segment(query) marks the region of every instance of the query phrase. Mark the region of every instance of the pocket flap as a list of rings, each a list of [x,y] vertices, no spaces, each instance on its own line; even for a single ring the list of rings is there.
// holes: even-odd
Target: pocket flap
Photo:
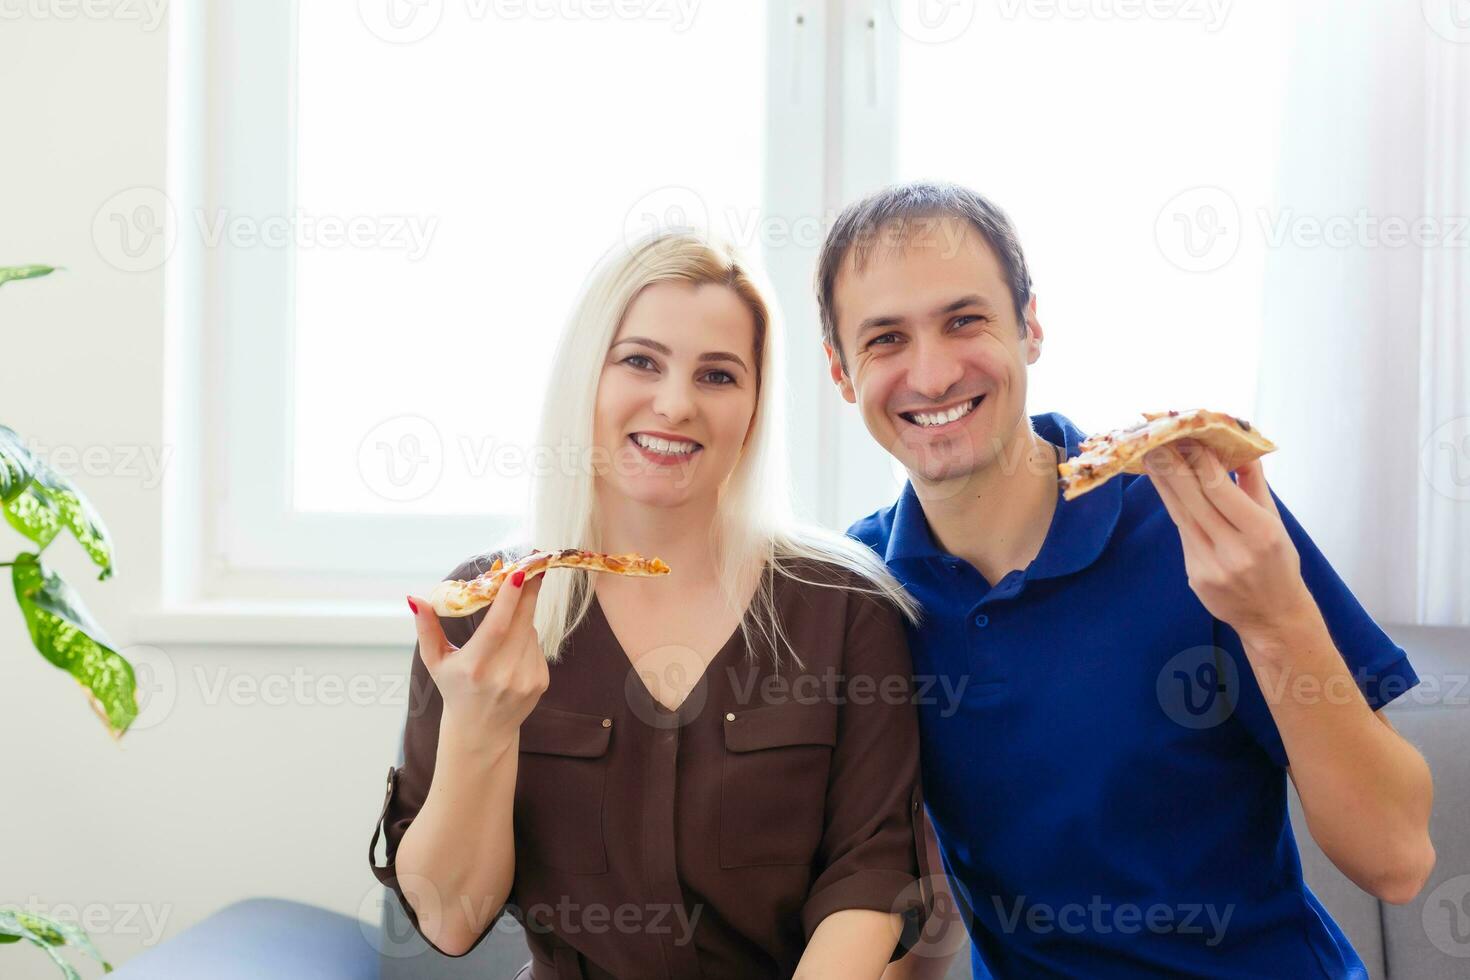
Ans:
[[[604,716],[579,713],[550,708],[536,707],[524,721],[520,730],[520,752],[589,758],[603,756],[610,745],[611,719]]]
[[[727,713],[724,720],[724,736],[727,749],[736,753],[783,746],[807,744],[835,746],[837,741],[837,713],[835,705],[822,702],[784,704]]]

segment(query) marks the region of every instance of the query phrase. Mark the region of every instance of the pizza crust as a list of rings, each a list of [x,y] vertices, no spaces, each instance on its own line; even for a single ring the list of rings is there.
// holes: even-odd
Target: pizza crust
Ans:
[[[1228,472],[1278,448],[1246,421],[1224,413],[1195,409],[1181,412],[1143,413],[1144,421],[1132,426],[1093,436],[1083,441],[1078,455],[1059,464],[1058,471],[1064,499],[1071,500],[1123,473],[1145,473],[1143,458],[1150,451],[1181,439],[1192,439],[1213,450]]]
[[[636,554],[611,555],[573,549],[557,551],[537,551],[506,565],[499,557],[485,573],[471,580],[448,580],[438,583],[430,594],[429,601],[436,614],[446,617],[463,617],[492,604],[504,582],[517,571],[524,571],[526,580],[532,579],[555,567],[579,568],[583,570],[644,577],[662,576],[670,572],[669,566],[658,558],[645,558]]]

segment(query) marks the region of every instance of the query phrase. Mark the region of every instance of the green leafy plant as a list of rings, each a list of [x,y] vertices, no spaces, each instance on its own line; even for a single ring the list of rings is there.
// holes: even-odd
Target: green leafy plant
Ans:
[[[57,947],[72,945],[82,950],[102,965],[104,973],[112,972],[112,965],[105,960],[84,932],[76,926],[41,916],[29,914],[13,908],[0,908],[0,944],[13,943],[25,940],[44,949],[68,980],[80,980],[80,973],[60,955]]]
[[[0,565],[10,568],[15,595],[35,648],[53,665],[71,675],[83,689],[91,705],[114,739],[121,738],[138,714],[136,683],[132,667],[114,648],[73,589],[42,562],[42,553],[65,529],[81,544],[105,581],[114,572],[111,540],[98,514],[80,491],[29,451],[17,433],[0,424],[0,511],[7,522],[34,546]],[[81,980],[77,971],[61,956],[58,947],[74,946],[101,963],[105,973],[113,970],[83,931],[71,924],[9,908],[0,908],[0,945],[25,941],[44,949],[69,980]],[[0,284],[50,275],[55,269],[41,264],[17,267],[0,267]]]

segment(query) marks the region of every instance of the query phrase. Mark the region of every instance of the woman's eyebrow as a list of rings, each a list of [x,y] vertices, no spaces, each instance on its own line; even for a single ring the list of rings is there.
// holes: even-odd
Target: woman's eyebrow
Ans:
[[[702,353],[698,359],[701,362],[720,361],[729,361],[739,365],[743,370],[748,370],[744,361],[735,354],[730,352],[718,351]]]
[[[619,344],[641,344],[657,351],[665,357],[669,357],[673,352],[672,348],[646,336],[627,336],[619,341],[613,343],[613,348]],[[700,355],[700,361],[721,360],[734,361],[746,370],[750,370],[750,367],[745,367],[745,362],[727,351],[708,351]]]
[[[613,347],[623,344],[633,343],[648,347],[666,356],[672,355],[672,349],[661,343],[648,338],[637,336],[622,339],[614,342]]]

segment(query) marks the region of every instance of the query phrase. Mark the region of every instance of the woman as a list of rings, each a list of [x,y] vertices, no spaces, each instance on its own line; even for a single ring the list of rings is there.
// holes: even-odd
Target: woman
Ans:
[[[533,958],[528,977],[876,977],[916,939],[930,905],[921,837],[917,730],[900,609],[912,617],[913,603],[871,553],[845,538],[793,523],[781,470],[776,323],[750,272],[730,252],[692,233],[664,233],[610,254],[595,272],[567,325],[555,357],[538,445],[587,448],[577,466],[555,465],[534,479],[529,545],[660,556],[673,572],[653,580],[561,570],[527,583],[514,576],[493,605],[468,618],[438,620],[425,598],[409,597],[419,633],[402,769],[391,770],[383,817],[388,865],[374,868],[428,943],[454,957],[470,951],[508,908],[525,926]],[[449,577],[467,579],[489,567],[490,554],[459,565]]]

